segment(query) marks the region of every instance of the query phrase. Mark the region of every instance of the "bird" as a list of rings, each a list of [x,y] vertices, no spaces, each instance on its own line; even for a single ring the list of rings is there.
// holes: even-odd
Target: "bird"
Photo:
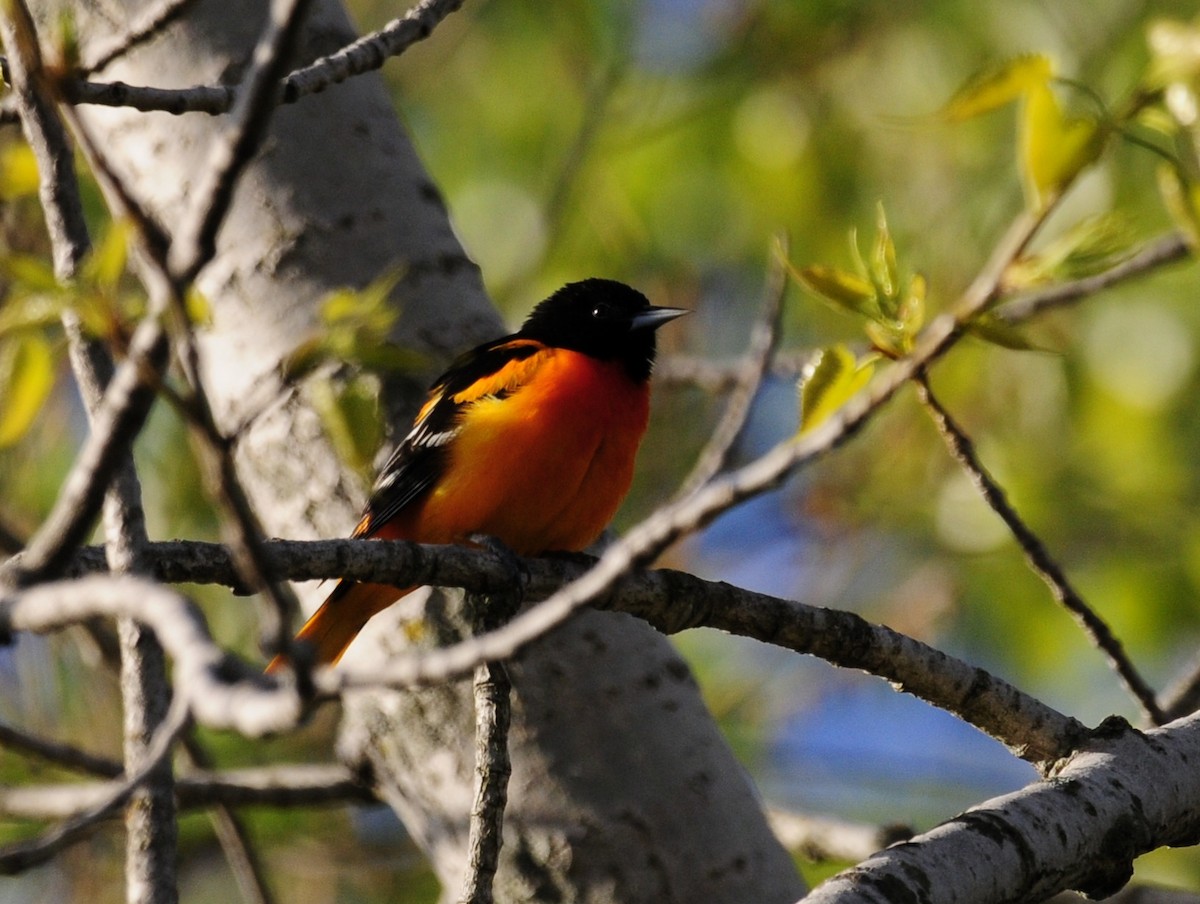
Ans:
[[[656,329],[688,311],[652,305],[642,292],[615,280],[592,278],[565,285],[534,307],[518,331],[466,351],[432,384],[413,424],[379,472],[352,538],[400,539],[429,544],[469,544],[484,535],[519,556],[585,549],[601,535],[626,495],[632,481],[636,454],[649,420],[650,377],[656,351]],[[342,579],[295,637],[313,647],[315,665],[335,665],[369,619],[415,589]],[[269,674],[281,668],[286,659],[281,653],[267,667]]]

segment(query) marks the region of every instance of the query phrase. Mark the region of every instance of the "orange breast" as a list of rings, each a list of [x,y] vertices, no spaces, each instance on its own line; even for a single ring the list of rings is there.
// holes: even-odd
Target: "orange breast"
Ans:
[[[636,452],[648,420],[648,387],[630,381],[619,364],[601,362],[576,352],[552,350],[541,360],[536,379],[505,396],[478,399],[472,406],[452,444],[448,468],[435,489],[385,533],[425,542],[460,542],[477,533],[495,536],[519,554],[582,549],[596,539],[615,513],[632,480]]]

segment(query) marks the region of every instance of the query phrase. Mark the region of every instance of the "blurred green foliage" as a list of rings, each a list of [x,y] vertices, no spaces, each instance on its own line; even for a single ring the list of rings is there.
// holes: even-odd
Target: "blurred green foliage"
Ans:
[[[796,268],[836,268],[835,289],[853,275],[844,237],[877,222],[877,204],[887,208],[889,246],[868,251],[870,299],[911,297],[919,273],[921,303],[936,315],[966,286],[1023,205],[1046,205],[1070,182],[1033,254],[1008,276],[1025,287],[1096,271],[1142,240],[1176,225],[1200,236],[1196,123],[1181,128],[1180,110],[1159,104],[1136,110],[1140,86],[1182,85],[1174,102],[1184,106],[1196,76],[1184,26],[1195,3],[1112,0],[889,3],[882,0],[649,0],[641,2],[497,0],[470,4],[384,72],[402,115],[494,297],[513,321],[560,283],[592,275],[626,279],[660,302],[699,312],[661,336],[666,349],[729,359],[740,351],[758,303],[773,234],[788,230]],[[934,389],[976,441],[983,461],[1155,685],[1164,687],[1190,659],[1200,636],[1200,496],[1196,270],[1186,265],[1110,291],[1030,326],[1021,343],[1049,351],[1010,351],[983,328],[931,372]],[[779,494],[784,529],[753,541],[797,546],[789,561],[812,578],[797,593],[806,601],[856,610],[986,666],[1057,707],[1092,723],[1112,712],[1137,715],[1107,666],[1028,569],[998,520],[977,497],[911,396],[902,395],[862,436]],[[30,384],[3,411],[39,409],[19,442],[0,449],[0,520],[28,532],[48,508],[83,427],[70,393],[41,394],[64,367],[44,322],[0,356],[0,370],[30,368]],[[361,845],[348,816],[255,816],[256,835],[300,840],[271,847],[270,862],[285,900],[436,900],[429,878],[389,879],[396,855]],[[776,726],[821,693],[791,660],[705,637],[680,639],[746,762],[761,763]],[[61,675],[17,652],[25,700],[6,700],[0,716],[111,752],[119,745],[113,686],[81,682],[83,652],[62,655]],[[138,448],[154,536],[213,536],[215,527],[173,412],[158,410]],[[688,467],[721,403],[696,389],[661,389],[636,488],[619,524],[648,512]],[[828,349],[824,402],[844,400],[877,337],[804,291],[791,292],[783,346]],[[0,136],[0,246],[6,260],[47,259],[28,170],[12,130]],[[189,817],[186,835],[194,900],[227,900],[207,828]],[[1193,852],[1160,852],[1139,862],[1139,877],[1200,888],[1200,866]],[[206,608],[223,643],[252,636],[247,606],[206,590]],[[795,396],[761,411],[744,453],[798,429]],[[670,562],[721,578],[721,560],[690,544]],[[363,31],[397,15],[395,4],[361,0],[351,5]],[[349,424],[371,408],[359,384],[329,410]],[[226,766],[269,754],[222,737],[217,758]],[[364,464],[374,435],[347,430],[345,454]],[[279,757],[326,749],[323,736],[280,748]],[[37,281],[8,270],[3,296]],[[913,818],[901,799],[880,821]],[[27,769],[0,751],[4,777]],[[120,883],[108,872],[110,890],[92,898],[117,901]],[[902,324],[890,352],[902,351],[912,334]],[[876,293],[879,265],[897,293]],[[88,850],[114,862],[111,839]],[[347,328],[353,346],[368,315]]]

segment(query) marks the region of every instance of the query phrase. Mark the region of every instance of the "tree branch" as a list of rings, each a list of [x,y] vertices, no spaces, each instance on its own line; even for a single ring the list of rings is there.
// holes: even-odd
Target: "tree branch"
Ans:
[[[665,569],[628,574],[595,605],[636,615],[668,634],[699,626],[715,628],[817,656],[844,667],[862,669],[899,685],[902,689],[961,716],[1035,764],[1052,761],[1068,754],[1085,731],[1084,727],[984,671],[882,626],[872,625],[856,615],[757,594],[722,583],[707,582],[685,573]],[[482,594],[512,590],[512,564],[502,555],[463,547],[420,546],[399,541],[331,540],[327,541],[273,541],[265,545],[266,556],[276,573],[298,579],[338,577],[408,586],[416,584],[463,587]],[[316,674],[317,688],[331,696],[359,686],[428,684],[467,675],[482,662],[500,660],[513,654],[513,638],[502,629],[449,647],[396,657],[378,670],[365,671],[348,665]],[[160,581],[227,584],[238,581],[228,550],[216,545],[177,542],[152,544],[150,550]],[[588,574],[594,558],[580,554],[521,560],[524,599],[543,599],[565,584]],[[89,552],[77,561],[80,573],[105,567],[97,554]]]
[[[913,379],[918,396],[954,457],[965,470],[989,507],[1003,520],[1021,549],[1030,568],[1049,588],[1055,600],[1069,612],[1093,642],[1107,657],[1118,677],[1141,706],[1146,717],[1152,724],[1163,724],[1165,719],[1154,692],[1129,658],[1120,641],[1105,622],[1080,595],[1061,567],[1007,499],[1007,495],[982,464],[970,439],[932,392],[926,374],[920,373]]]
[[[742,369],[742,361],[720,362],[700,357],[680,354],[667,357],[656,363],[653,377],[655,385],[692,387],[713,393],[729,391],[737,385]],[[813,356],[813,350],[780,351],[772,357],[767,373],[771,377],[793,380],[799,377]]]
[[[46,86],[39,43],[34,24],[24,0],[12,0],[0,20],[0,38],[8,55],[8,70],[24,134],[38,162],[39,174],[39,196],[51,242],[55,272],[61,281],[70,280],[91,247],[78,186],[71,143],[54,107],[53,95]]]
[[[781,261],[787,257],[786,243],[780,238],[770,266],[763,308],[752,329],[748,347],[737,367],[737,373],[720,421],[677,493],[675,498],[683,498],[690,495],[708,482],[726,467],[732,450],[746,423],[778,342],[787,283],[786,271]]]
[[[151,628],[174,662],[173,674],[176,697],[173,706],[208,727],[232,729],[253,737],[294,727],[304,713],[297,694],[239,666],[213,643],[198,609],[180,594],[145,579],[131,576],[90,576],[73,581],[44,584],[18,591],[0,590],[0,633],[19,631],[50,633],[94,617],[133,619]]]
[[[183,13],[193,0],[160,0],[156,4],[135,10],[133,19],[122,33],[111,36],[98,47],[90,49],[89,58],[81,64],[75,75],[80,78],[101,70],[160,33]]]
[[[172,765],[169,757],[164,757],[148,775],[144,785],[133,793],[125,810],[127,904],[173,904],[178,898],[176,869],[177,851],[177,828]],[[135,773],[148,755],[154,734],[166,717],[171,702],[163,652],[152,633],[134,620],[120,619],[117,626],[120,649],[119,675],[123,708],[125,773]],[[131,454],[127,452],[115,475],[104,502],[105,550],[107,563],[114,573],[137,574],[146,572],[145,548],[148,542],[140,486]],[[89,416],[101,406],[104,388],[112,378],[112,360],[104,348],[84,335],[77,316],[70,312],[63,317],[71,363]]]
[[[375,802],[374,795],[343,766],[337,764],[276,766],[220,771],[198,771],[179,775],[176,784],[180,807],[186,811],[217,806],[227,807],[260,806],[283,808],[329,806]],[[35,820],[70,820],[108,800],[123,782],[100,782],[0,788],[0,812],[9,818]]]
[[[1046,312],[1067,306],[1092,296],[1110,287],[1176,262],[1191,258],[1191,251],[1182,235],[1178,233],[1170,233],[1148,242],[1124,261],[1098,274],[1024,293],[997,310],[997,316],[1010,323],[1021,323]]]
[[[99,776],[112,778],[123,774],[123,767],[120,762],[93,754],[74,746],[49,740],[26,732],[0,722],[0,747],[38,758],[54,765]]]
[[[107,795],[97,801],[93,806],[80,811],[77,815],[33,840],[12,844],[0,849],[0,874],[13,874],[44,863],[91,833],[104,821],[117,812],[169,754],[173,744],[186,725],[187,713],[184,707],[176,705],[156,731],[147,751],[147,758],[141,768],[121,782],[116,783]]]
[[[444,18],[461,7],[463,0],[423,0],[403,16],[389,22],[381,29],[362,37],[336,52],[290,73],[275,83],[278,103],[289,104],[358,75],[381,68],[387,60],[400,55],[414,44],[428,37]],[[229,112],[235,104],[237,93],[233,87],[222,85],[203,85],[180,89],[174,89],[129,85],[122,82],[105,82],[66,79],[60,87],[66,99],[75,104],[127,107],[145,112],[164,112],[175,115],[196,112],[218,115]]]
[[[218,140],[213,142],[208,159],[191,194],[191,205],[172,241],[166,263],[173,278],[181,285],[188,285],[215,254],[215,236],[229,209],[236,180],[257,151],[267,133],[278,98],[276,85],[285,70],[288,54],[298,38],[310,0],[273,0],[269,9],[268,23],[254,50],[251,67],[237,92],[237,100],[231,112],[229,123]]]
[[[806,904],[893,904],[896,889],[922,888],[921,900],[927,904],[1041,901],[1064,889],[1076,889],[1096,899],[1109,897],[1129,881],[1134,857],[1158,847],[1191,845],[1200,840],[1200,773],[1193,766],[1200,754],[1200,720],[1194,718],[1143,734],[1115,719],[1106,724],[1084,751],[1077,754],[1055,778],[979,805],[904,844],[895,845],[820,885],[805,900]],[[963,864],[986,864],[987,869],[964,869]]]
[[[490,904],[494,901],[493,884],[498,867],[508,783],[512,771],[508,750],[508,736],[511,714],[511,683],[504,663],[490,662],[476,667],[473,684],[475,711],[475,777],[468,838],[467,869],[459,904]]]

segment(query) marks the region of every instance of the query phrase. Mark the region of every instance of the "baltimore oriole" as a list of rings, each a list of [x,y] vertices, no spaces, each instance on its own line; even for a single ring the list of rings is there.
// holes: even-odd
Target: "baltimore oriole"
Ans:
[[[585,548],[601,534],[631,486],[636,452],[648,422],[650,373],[655,355],[655,329],[686,311],[651,305],[643,294],[614,280],[590,279],[567,285],[539,304],[516,333],[479,346],[459,357],[433,385],[413,425],[379,473],[363,515],[351,536],[435,543],[465,543],[478,534],[492,536],[519,555]],[[370,618],[414,589],[342,580],[296,636],[314,646],[317,663],[335,663]],[[267,668],[273,672],[283,661],[277,656]]]

